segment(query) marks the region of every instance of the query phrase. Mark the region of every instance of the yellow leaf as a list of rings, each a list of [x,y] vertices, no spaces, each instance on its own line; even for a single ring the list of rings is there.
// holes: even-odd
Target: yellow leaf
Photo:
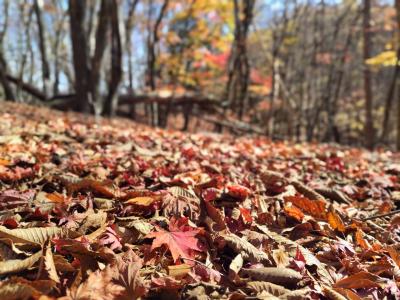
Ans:
[[[397,58],[396,53],[394,50],[390,50],[388,51],[384,51],[375,56],[370,58],[366,60],[366,64],[374,66],[395,66],[397,61]]]
[[[152,204],[155,200],[154,198],[150,197],[136,197],[131,199],[130,199],[125,202],[125,204],[131,204],[144,206],[148,206]]]
[[[182,278],[187,275],[190,271],[191,270],[191,266],[187,264],[182,264],[178,265],[174,265],[168,266],[168,275],[169,275],[176,278]]]

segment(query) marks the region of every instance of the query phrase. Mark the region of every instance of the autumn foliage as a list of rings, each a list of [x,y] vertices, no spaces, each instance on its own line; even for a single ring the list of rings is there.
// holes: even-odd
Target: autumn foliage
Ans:
[[[73,113],[64,113],[17,104],[2,104],[0,111],[0,277],[0,299],[132,299],[152,297],[159,299],[289,299],[361,299],[371,295],[376,299],[399,298],[400,262],[399,242],[400,222],[396,211],[400,198],[400,175],[399,154],[387,152],[374,152],[328,145],[273,143],[264,138],[208,134],[189,134],[146,127],[123,119],[96,119]]]

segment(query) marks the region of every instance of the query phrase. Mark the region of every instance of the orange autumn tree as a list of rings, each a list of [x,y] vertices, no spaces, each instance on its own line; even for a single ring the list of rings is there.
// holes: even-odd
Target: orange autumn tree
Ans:
[[[197,91],[201,90],[203,94],[221,95],[223,87],[221,80],[226,81],[226,67],[229,57],[230,46],[232,42],[234,22],[232,13],[233,7],[232,1],[226,0],[221,1],[209,0],[202,1],[173,1],[170,6],[169,19],[165,23],[166,28],[161,39],[163,44],[158,61],[161,72],[161,78],[165,88],[178,92]]]

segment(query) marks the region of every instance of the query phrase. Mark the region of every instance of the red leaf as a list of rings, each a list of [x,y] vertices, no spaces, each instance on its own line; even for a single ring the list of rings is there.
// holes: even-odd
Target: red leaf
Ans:
[[[227,193],[231,196],[238,199],[243,200],[250,194],[250,190],[247,188],[243,186],[239,185],[229,185],[225,188],[227,188]]]
[[[194,258],[194,251],[202,251],[198,245],[198,240],[195,236],[202,230],[198,229],[195,229],[189,226],[186,218],[181,218],[177,219],[173,217],[170,222],[169,227],[169,232],[157,227],[158,232],[149,233],[146,237],[149,238],[154,238],[152,245],[151,250],[161,247],[163,245],[167,246],[171,253],[175,263],[179,258]]]

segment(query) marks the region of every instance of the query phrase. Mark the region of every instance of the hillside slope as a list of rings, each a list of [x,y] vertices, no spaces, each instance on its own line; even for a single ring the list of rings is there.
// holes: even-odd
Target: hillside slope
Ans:
[[[17,104],[2,104],[0,110],[0,299],[21,299],[134,299],[140,297],[164,297],[191,299],[277,299],[305,299],[309,298],[358,299],[367,295],[380,299],[386,296],[399,297],[400,259],[399,239],[400,220],[395,211],[400,204],[400,156],[389,152],[371,153],[363,150],[327,145],[276,143],[260,138],[207,134],[192,134],[154,129],[121,119],[96,121],[92,117]]]

